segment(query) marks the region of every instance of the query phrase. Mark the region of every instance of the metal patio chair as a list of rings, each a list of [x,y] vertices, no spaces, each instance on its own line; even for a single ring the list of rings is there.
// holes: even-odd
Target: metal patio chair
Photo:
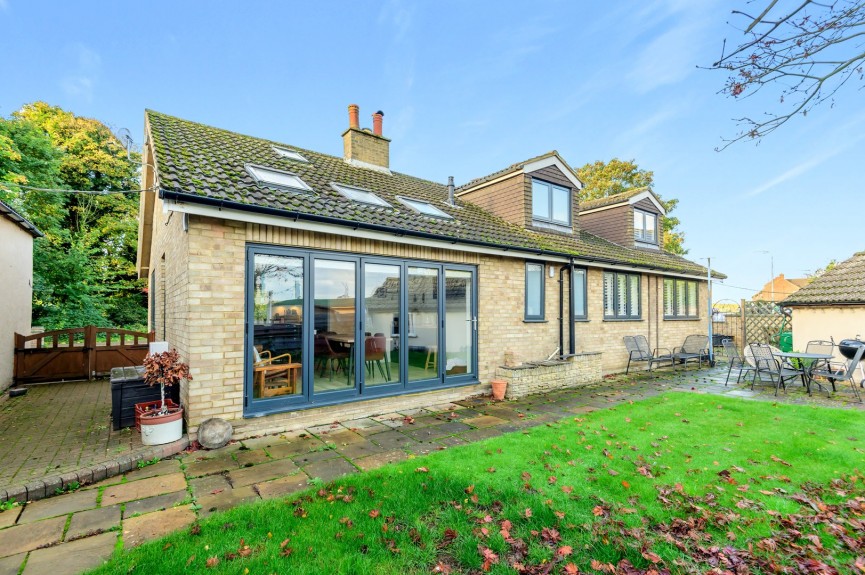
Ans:
[[[628,363],[626,370],[627,375],[631,362],[647,362],[650,372],[654,363],[659,363],[670,362],[671,367],[673,363],[672,353],[667,348],[656,348],[653,352],[650,348],[646,337],[642,335],[635,336],[626,336],[622,339],[629,354]],[[666,351],[666,354],[659,354],[660,350]]]
[[[728,374],[725,383],[725,387],[728,383],[733,368],[738,368],[737,383],[739,383],[744,373],[754,371],[755,367],[751,366],[739,352],[738,348],[731,339],[725,339],[721,341],[725,354],[729,362]]]
[[[829,380],[832,385],[833,391],[837,391],[835,385],[836,382],[849,382],[859,403],[863,402],[862,401],[858,388],[853,376],[865,354],[865,346],[860,346],[853,357],[845,363],[837,362],[829,362],[823,367],[811,370],[811,377],[823,377]]]
[[[834,353],[835,345],[833,341],[817,340],[812,340],[807,343],[806,348],[807,353],[827,354],[830,355]],[[824,370],[829,368],[830,360],[816,360],[811,364],[810,368],[812,371],[816,369]]]
[[[689,362],[697,361],[700,369],[705,358],[708,362],[709,355],[708,350],[709,338],[705,335],[693,334],[687,336],[682,346],[674,348],[672,354],[674,362],[681,363],[684,367]]]
[[[783,364],[774,356],[772,346],[760,343],[753,343],[749,346],[753,356],[756,366],[752,380],[751,390],[753,390],[758,377],[762,380],[762,375],[769,375],[770,378],[775,388],[775,396],[777,396],[779,388],[784,387],[786,391],[785,381],[793,380],[800,377],[805,384],[805,375],[803,370],[794,369]]]

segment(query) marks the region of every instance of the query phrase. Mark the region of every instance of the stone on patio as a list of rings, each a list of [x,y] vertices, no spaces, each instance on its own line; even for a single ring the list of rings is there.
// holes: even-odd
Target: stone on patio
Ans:
[[[304,473],[300,472],[293,475],[257,484],[255,487],[262,499],[267,499],[284,496],[304,489],[309,486],[308,476]]]
[[[165,476],[159,476],[108,487],[104,490],[101,502],[103,506],[126,502],[185,489],[186,481],[183,473],[175,473]]]
[[[18,523],[22,524],[40,520],[49,517],[53,517],[96,507],[96,500],[98,493],[89,489],[88,491],[78,491],[57,496],[27,504],[20,516]]]
[[[184,490],[161,495],[150,497],[127,503],[124,512],[124,517],[130,517],[164,509],[171,508],[180,503],[189,497],[189,493]]]
[[[364,471],[377,468],[387,464],[402,461],[408,458],[408,455],[405,451],[399,450],[390,451],[354,460],[354,464]]]
[[[238,464],[233,458],[231,453],[222,453],[217,456],[199,460],[195,460],[186,463],[186,474],[192,477],[194,477],[220,473],[238,468]]]
[[[159,475],[166,475],[180,471],[180,461],[172,458],[163,460],[153,464],[147,465],[142,468],[138,468],[126,473],[126,480],[131,481],[153,477]]]
[[[398,431],[393,430],[370,437],[370,440],[384,448],[390,450],[401,449],[417,441]]]
[[[321,461],[307,465],[303,470],[312,478],[318,478],[326,482],[331,481],[341,476],[356,472],[357,470],[353,465],[346,460],[340,457],[338,458]]]
[[[0,531],[0,557],[5,557],[46,546],[60,541],[67,519],[66,515],[23,525],[14,526]]]
[[[235,458],[238,464],[242,467],[248,467],[248,466],[266,462],[270,460],[264,449],[255,449],[253,450],[240,450],[235,454]]]
[[[99,566],[112,556],[116,543],[117,534],[112,532],[89,537],[49,548],[33,551],[28,559],[23,575],[75,575]]]
[[[196,499],[209,494],[215,494],[212,492],[221,491],[230,488],[231,486],[226,475],[213,475],[200,478],[192,479],[188,482]]]
[[[214,513],[235,507],[239,505],[257,500],[258,495],[251,484],[246,486],[230,489],[226,489],[218,493],[206,495],[196,499],[197,503],[202,507],[199,511],[200,516],[205,517]],[[150,514],[142,517],[148,517],[155,514]]]
[[[123,536],[124,546],[128,548],[134,547],[149,540],[157,538],[193,523],[196,517],[193,511],[187,507],[178,507],[126,519],[123,524]]]
[[[339,457],[339,453],[334,449],[321,449],[321,450],[305,454],[292,458],[292,459],[297,465],[302,467],[312,463]]]
[[[325,445],[319,440],[311,436],[307,436],[303,438],[296,438],[275,442],[271,445],[264,448],[273,459],[280,459],[303,454],[323,447]]]
[[[235,488],[262,482],[292,474],[298,471],[297,466],[290,459],[282,459],[230,472],[228,476],[231,485]]]
[[[120,524],[120,505],[111,505],[113,506],[84,511],[73,514],[70,524],[65,537],[66,541],[86,536],[94,533],[106,531]]]
[[[462,420],[465,423],[480,428],[493,426],[502,424],[506,422],[504,419],[489,415],[480,416]]]

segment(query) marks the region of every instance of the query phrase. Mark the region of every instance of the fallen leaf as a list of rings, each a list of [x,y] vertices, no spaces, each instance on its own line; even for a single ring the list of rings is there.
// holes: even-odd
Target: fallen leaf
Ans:
[[[219,558],[215,556],[211,557],[206,560],[206,567],[208,568],[212,568],[216,567],[219,563]]]
[[[570,546],[561,546],[557,551],[557,555],[561,557],[566,557],[572,554],[572,547]]]
[[[430,470],[426,467],[419,467],[415,469],[415,472],[420,473],[428,473],[429,471]]]
[[[368,513],[369,517],[374,518],[374,519],[380,516],[380,511],[377,509],[373,509]]]

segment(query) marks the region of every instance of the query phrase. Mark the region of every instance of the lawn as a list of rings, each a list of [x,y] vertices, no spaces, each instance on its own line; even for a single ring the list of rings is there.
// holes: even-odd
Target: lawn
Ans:
[[[184,531],[119,555],[96,573],[349,573],[353,574],[464,573],[642,573],[647,572],[704,573],[716,565],[720,572],[773,572],[820,573],[865,572],[865,487],[862,475],[865,440],[862,412],[786,405],[686,393],[671,393],[649,400],[600,411],[392,465],[314,488],[300,496],[241,507],[208,519]]]

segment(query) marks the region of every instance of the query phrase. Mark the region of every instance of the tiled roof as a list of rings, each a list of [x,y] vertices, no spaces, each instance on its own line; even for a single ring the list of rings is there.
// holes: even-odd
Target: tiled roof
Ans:
[[[458,192],[464,191],[500,177],[523,169],[526,165],[551,157],[556,157],[570,170],[575,178],[578,177],[576,173],[561,157],[555,149],[544,154],[511,165],[506,168],[478,178],[471,180],[465,184],[459,186],[456,190]]]
[[[553,254],[606,263],[701,275],[707,271],[702,266],[672,254],[625,248],[585,232],[572,236],[534,232],[510,223],[471,203],[456,199],[456,208],[447,203],[447,186],[396,172],[390,174],[350,165],[340,158],[293,146],[235,133],[147,110],[150,133],[155,153],[161,194],[191,202],[219,202],[226,208],[264,210],[292,217],[315,219],[338,225],[366,227],[468,244],[483,244],[538,254]],[[258,185],[245,169],[246,164],[265,166],[294,173],[313,189],[311,193]],[[394,207],[386,208],[351,201],[330,186],[331,182],[359,187],[373,192]],[[420,215],[398,201],[397,195],[429,202],[452,217],[448,220]],[[293,161],[277,154],[273,145],[300,152],[309,162]]]
[[[865,250],[842,262],[784,300],[783,305],[822,305],[845,304],[865,304]]]
[[[23,230],[35,238],[42,237],[44,234],[39,230],[30,222],[5,203],[0,200],[0,216],[4,217],[11,221]]]
[[[579,208],[580,212],[622,203],[639,194],[649,191],[647,187],[639,187],[625,192],[592,200],[581,201]]]

